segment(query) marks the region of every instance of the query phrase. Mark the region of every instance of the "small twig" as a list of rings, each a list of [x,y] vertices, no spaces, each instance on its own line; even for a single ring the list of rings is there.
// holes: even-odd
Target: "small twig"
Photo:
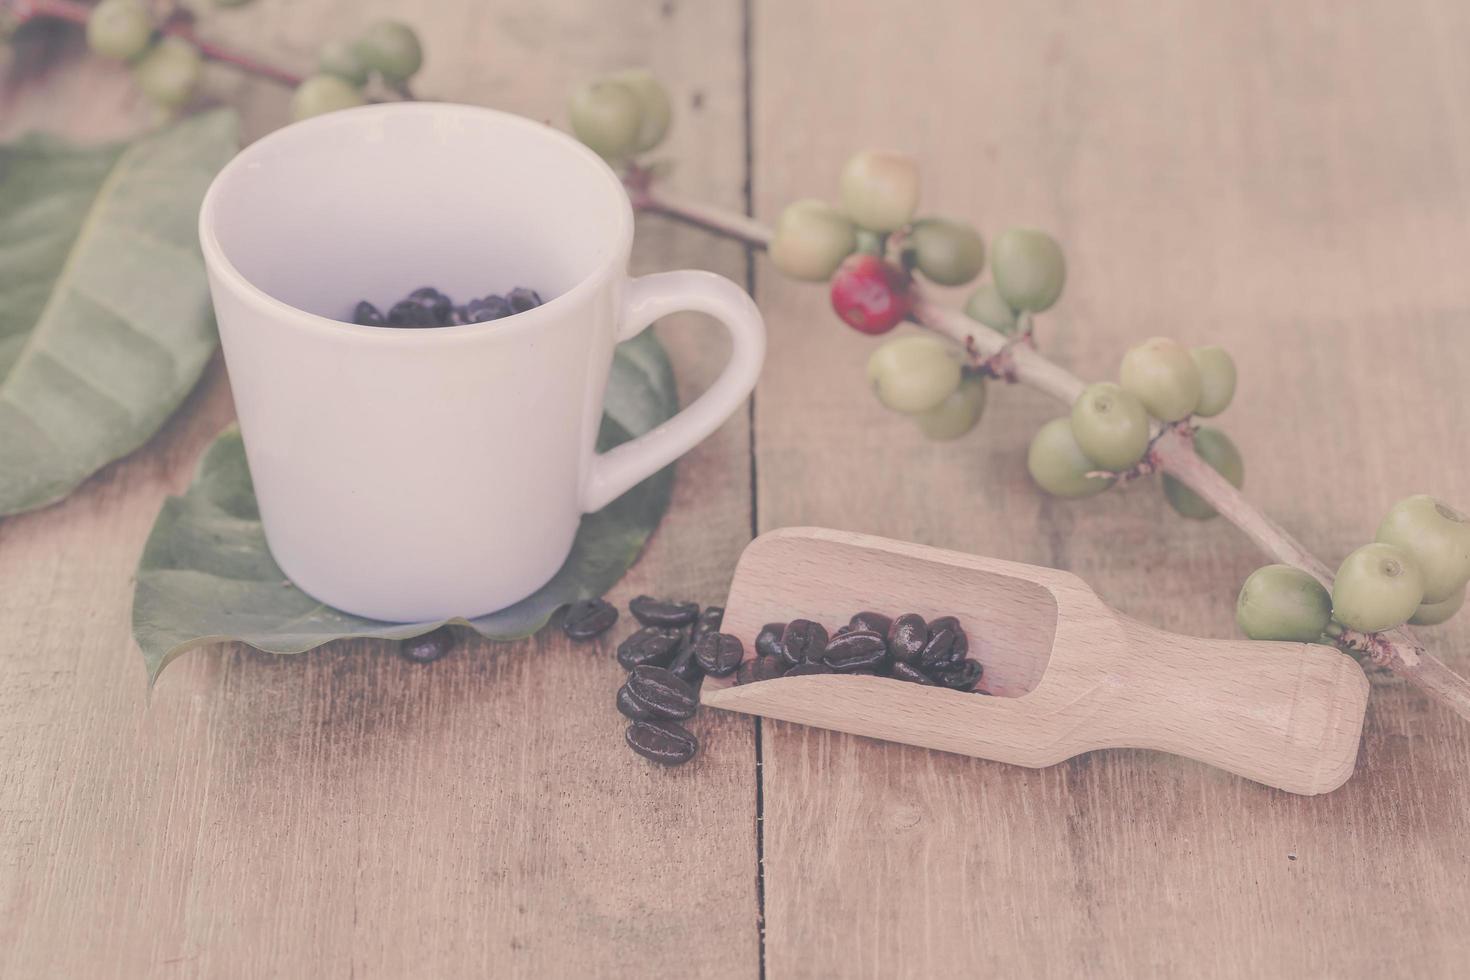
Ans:
[[[182,38],[196,46],[203,58],[232,65],[243,71],[293,88],[301,83],[303,76],[271,65],[201,38],[196,35],[190,18],[174,16],[167,19],[158,29],[161,33]],[[37,19],[50,19],[85,25],[91,13],[91,7],[76,0],[3,0],[3,5],[10,9],[18,24]]]
[[[1150,457],[1152,464],[1184,483],[1276,561],[1301,568],[1330,588],[1332,571],[1285,530],[1257,508],[1194,451],[1191,427],[1153,424]],[[1087,386],[1082,380],[1044,357],[1033,346],[1013,343],[1013,339],[957,312],[934,304],[915,286],[912,319],[957,343],[974,360],[984,361],[1004,352],[1009,359],[1008,374],[1070,406]],[[1371,635],[1345,632],[1337,638],[1344,646],[1366,653],[1373,662],[1392,670],[1465,719],[1470,721],[1470,682],[1427,653],[1411,629],[1404,627]],[[653,189],[646,180],[628,188],[635,208],[660,213],[757,248],[768,248],[773,232],[751,219],[714,208],[681,202]]]

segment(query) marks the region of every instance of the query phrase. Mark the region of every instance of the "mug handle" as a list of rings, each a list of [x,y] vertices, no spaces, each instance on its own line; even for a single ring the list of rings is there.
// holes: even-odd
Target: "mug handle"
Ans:
[[[662,316],[681,311],[703,312],[722,322],[734,342],[731,357],[723,372],[699,398],[669,419],[639,437],[593,457],[582,492],[582,511],[595,512],[699,443],[728,419],[754,388],[763,363],[765,348],[764,323],[758,308],[746,292],[726,278],[706,271],[685,270],[652,274],[628,281],[618,341],[633,338]]]

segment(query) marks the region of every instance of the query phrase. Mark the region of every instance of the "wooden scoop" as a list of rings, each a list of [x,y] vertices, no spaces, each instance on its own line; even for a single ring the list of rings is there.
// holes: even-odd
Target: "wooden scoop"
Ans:
[[[716,707],[1031,767],[1044,767],[1094,749],[1127,746],[1180,754],[1293,793],[1316,794],[1338,788],[1354,770],[1368,690],[1367,680],[1356,662],[1336,650],[1316,644],[1207,639],[1168,633],[1123,616],[1105,605],[1087,585],[1071,573],[835,530],[790,527],[761,535],[746,548],[736,569],[721,629],[751,644],[763,624],[807,617],[833,629],[859,610],[958,616],[970,638],[970,655],[985,666],[980,688],[995,697],[869,676],[807,675],[735,686],[731,679],[706,679],[701,702]]]

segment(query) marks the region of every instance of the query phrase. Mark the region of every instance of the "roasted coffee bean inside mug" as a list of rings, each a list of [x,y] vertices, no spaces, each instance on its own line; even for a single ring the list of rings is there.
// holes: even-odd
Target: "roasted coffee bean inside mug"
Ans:
[[[352,310],[350,321],[358,325],[405,328],[443,327],[491,321],[526,311],[542,304],[541,296],[534,290],[517,287],[504,296],[492,294],[470,299],[462,306],[456,305],[446,294],[430,285],[415,290],[404,298],[390,305],[386,314],[368,300],[360,300]]]

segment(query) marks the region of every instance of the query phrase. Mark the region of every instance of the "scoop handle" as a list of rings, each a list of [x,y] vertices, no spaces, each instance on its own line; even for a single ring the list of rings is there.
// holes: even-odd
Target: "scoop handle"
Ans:
[[[1171,633],[1119,616],[1131,655],[1116,666],[1117,691],[1128,692],[1114,702],[1105,736],[1116,746],[1151,748],[1184,755],[1277,788],[1308,795],[1331,791],[1349,779],[1355,766],[1368,692],[1368,682],[1357,662],[1335,649],[1320,644],[1208,639]]]

